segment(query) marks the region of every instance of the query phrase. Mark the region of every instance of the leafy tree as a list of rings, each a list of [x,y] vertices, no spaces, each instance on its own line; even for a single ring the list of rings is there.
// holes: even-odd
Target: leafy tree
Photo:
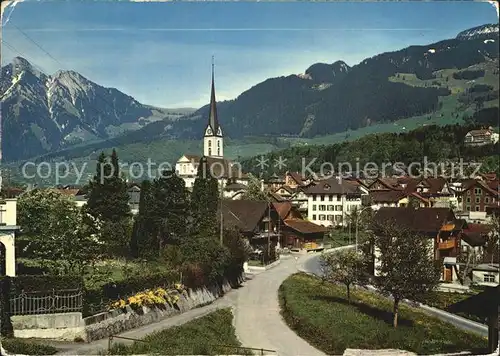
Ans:
[[[323,254],[320,259],[321,266],[324,273],[324,279],[344,284],[346,288],[348,302],[350,303],[351,299],[350,290],[352,285],[358,283],[362,283],[364,280],[363,257],[352,250],[344,250],[338,252]]]
[[[91,264],[100,257],[100,224],[84,209],[80,210],[72,200],[56,191],[35,189],[21,196],[18,203],[18,215],[19,223],[23,227],[22,232],[28,243],[26,248],[31,256],[41,260],[42,265],[50,267],[57,273],[74,273],[83,274],[86,266]]]
[[[181,239],[187,234],[186,221],[186,217],[188,213],[187,193],[184,181],[175,174],[175,171],[166,171],[153,182],[152,191],[152,196],[154,203],[154,209],[151,213],[156,230],[156,238],[160,249],[167,244],[178,244]]]
[[[496,259],[496,261],[500,262],[499,250],[500,238],[499,239],[500,233],[500,217],[494,214],[491,218],[492,228],[491,232],[488,235],[484,250],[484,262],[490,263],[494,263]]]
[[[154,245],[150,244],[153,240],[154,232],[154,225],[152,219],[152,212],[154,208],[154,198],[152,190],[152,185],[150,181],[146,180],[141,183],[141,190],[138,213],[134,219],[133,229],[130,247],[133,258],[144,257],[149,254]]]
[[[197,236],[204,235],[214,237],[218,230],[218,223],[217,214],[219,202],[219,188],[217,180],[211,175],[206,158],[207,157],[203,157],[200,162],[197,177],[194,183],[190,201],[191,221],[191,235]]]
[[[125,256],[128,252],[132,227],[127,184],[120,176],[118,157],[114,149],[111,158],[111,162],[107,159],[104,153],[101,153],[97,161],[96,174],[90,182],[88,186],[87,203],[88,212],[95,218],[103,222],[102,237],[107,247],[109,255]]]
[[[376,284],[381,291],[390,295],[393,299],[393,324],[396,328],[398,324],[399,303],[404,299],[417,300],[435,288],[440,279],[440,268],[433,258],[433,250],[429,243],[429,239],[419,235],[395,223],[388,222],[377,227],[378,232],[374,238],[375,249],[381,252],[379,259],[380,265],[376,267],[379,275],[376,279]]]
[[[242,196],[242,199],[251,200],[263,200],[268,201],[269,199],[269,193],[267,189],[262,190],[261,183],[261,181],[256,177],[250,174],[249,175],[249,179],[247,189]]]

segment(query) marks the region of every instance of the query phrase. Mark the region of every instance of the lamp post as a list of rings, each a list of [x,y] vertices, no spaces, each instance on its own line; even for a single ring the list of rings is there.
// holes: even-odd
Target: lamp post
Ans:
[[[359,218],[361,217],[361,213],[365,210],[369,208],[371,208],[371,206],[367,206],[359,211],[360,212],[356,211],[357,213],[356,219],[355,222],[355,245],[356,255],[358,252],[358,226]]]

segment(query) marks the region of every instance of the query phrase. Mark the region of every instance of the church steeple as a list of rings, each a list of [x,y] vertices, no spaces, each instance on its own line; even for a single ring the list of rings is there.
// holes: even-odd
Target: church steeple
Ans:
[[[214,58],[212,55],[212,70],[211,91],[210,106],[209,121],[209,125],[212,129],[214,135],[218,135],[217,134],[219,127],[216,104],[215,88],[214,73]]]
[[[212,70],[211,87],[210,108],[209,113],[208,124],[205,131],[204,140],[204,156],[218,157],[223,158],[223,141],[222,130],[219,124],[218,119],[216,103],[215,89],[214,70],[214,58],[212,55]]]

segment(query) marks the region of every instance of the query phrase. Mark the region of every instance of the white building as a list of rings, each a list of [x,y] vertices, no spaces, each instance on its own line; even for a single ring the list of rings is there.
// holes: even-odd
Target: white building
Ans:
[[[313,185],[305,189],[304,193],[308,196],[308,220],[314,223],[325,226],[346,226],[346,218],[356,209],[361,209],[361,197],[362,193],[357,186],[344,180],[339,181],[336,177],[317,182]]]
[[[464,139],[465,145],[472,146],[480,146],[490,144],[496,144],[499,140],[499,134],[493,131],[491,127],[487,129],[473,130],[467,133]]]
[[[175,168],[176,174],[184,180],[187,188],[192,189],[198,172],[200,163],[203,159],[206,164],[205,170],[218,179],[220,187],[223,188],[228,184],[238,184],[247,185],[248,183],[246,175],[242,173],[240,165],[228,160],[224,158],[223,132],[218,120],[216,104],[213,64],[212,65],[212,72],[211,93],[209,117],[207,126],[204,133],[203,144],[203,156],[188,154],[184,154],[177,162]]]
[[[472,283],[477,285],[493,287],[500,285],[500,272],[498,263],[494,263],[492,264],[482,264],[475,266],[472,270]]]
[[[0,275],[15,276],[15,270],[16,266],[15,257],[15,232],[20,229],[17,225],[17,199],[0,199],[0,244],[3,245],[0,254],[6,254],[1,260],[5,259],[5,265],[0,266]]]

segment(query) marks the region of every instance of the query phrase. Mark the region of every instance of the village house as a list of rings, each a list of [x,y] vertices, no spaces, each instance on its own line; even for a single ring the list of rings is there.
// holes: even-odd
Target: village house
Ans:
[[[285,174],[285,185],[293,189],[300,187],[304,187],[308,185],[313,181],[302,174],[298,172],[289,172],[288,170]]]
[[[9,276],[16,276],[15,243],[15,235],[19,228],[17,225],[17,200],[13,198],[5,199],[0,197],[0,276],[6,275]]]
[[[340,180],[336,178],[330,178],[330,179],[319,181],[308,187],[304,191],[308,198],[308,208],[307,212],[308,220],[317,224],[329,227],[342,226],[346,226],[346,217],[350,215],[353,211],[361,209],[361,200],[362,192],[359,187],[345,180]]]
[[[499,134],[493,131],[493,130],[490,126],[488,129],[472,130],[467,133],[464,139],[464,144],[467,146],[481,146],[491,144],[496,144],[499,140]]]
[[[455,192],[457,196],[458,209],[465,212],[486,212],[486,207],[497,204],[499,200],[499,192],[491,187],[484,181],[473,179],[467,179],[461,181],[459,186],[455,186]]]
[[[248,240],[251,246],[258,249],[269,243],[279,248],[289,247],[288,248],[308,249],[322,248],[324,235],[326,228],[303,219],[299,211],[295,209],[290,202],[275,203],[271,203],[264,201],[240,200],[226,200],[222,202],[222,212],[223,224],[226,229],[237,228]]]
[[[239,183],[233,182],[235,183],[229,183],[225,185],[224,189],[223,196],[225,199],[236,200],[242,199],[242,198],[244,194],[248,188],[247,185]]]
[[[267,189],[271,191],[275,191],[285,184],[285,178],[277,175],[275,172],[269,179],[264,182],[264,184],[267,188]]]
[[[427,240],[434,259],[442,261],[442,281],[453,281],[458,279],[459,270],[456,262],[456,258],[460,250],[460,241],[457,237],[461,231],[462,223],[456,219],[451,209],[447,208],[423,208],[401,207],[382,207],[375,214],[373,220],[372,231],[376,234],[384,233],[381,227],[389,224],[392,226],[396,225],[409,230]],[[379,275],[377,269],[380,265],[380,251],[372,246],[373,270],[374,275]]]

